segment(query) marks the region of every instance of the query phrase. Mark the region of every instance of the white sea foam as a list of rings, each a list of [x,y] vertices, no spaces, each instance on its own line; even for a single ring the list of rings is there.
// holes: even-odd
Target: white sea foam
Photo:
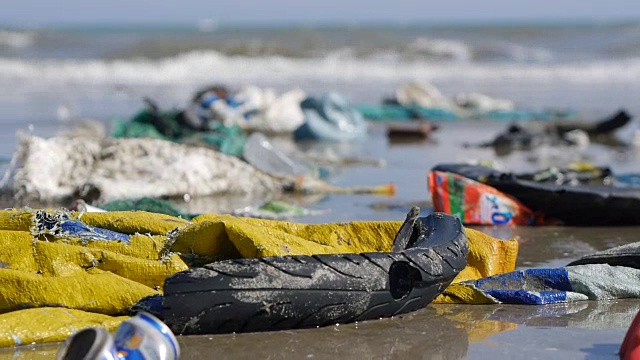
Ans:
[[[25,48],[33,45],[34,41],[34,34],[31,32],[24,32],[4,30],[0,30],[0,47]]]
[[[97,84],[178,84],[200,83],[204,81],[241,82],[268,81],[272,82],[337,81],[356,81],[361,82],[369,80],[399,81],[416,79],[434,81],[459,80],[511,80],[541,83],[550,81],[580,83],[637,83],[640,79],[640,58],[605,61],[594,61],[557,64],[485,62],[440,62],[396,60],[392,58],[357,58],[346,52],[337,52],[322,58],[307,58],[299,59],[280,57],[248,57],[226,56],[214,51],[184,53],[175,57],[153,60],[26,60],[0,57],[0,86],[12,86],[18,82]]]

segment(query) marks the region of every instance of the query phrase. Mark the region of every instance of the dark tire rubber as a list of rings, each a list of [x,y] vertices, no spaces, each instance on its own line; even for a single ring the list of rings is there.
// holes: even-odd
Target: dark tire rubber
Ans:
[[[329,255],[270,257],[221,261],[185,271],[166,278],[164,289],[164,320],[176,334],[204,334],[265,331],[315,327],[394,316],[423,308],[445,289],[465,266],[468,249],[467,238],[459,219],[439,213],[418,219],[418,210],[412,209],[395,239],[393,252]]]

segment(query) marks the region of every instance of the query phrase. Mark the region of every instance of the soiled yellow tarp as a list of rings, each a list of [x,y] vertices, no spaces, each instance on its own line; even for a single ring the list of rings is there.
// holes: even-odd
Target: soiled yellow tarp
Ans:
[[[4,314],[0,314],[0,322],[3,331],[0,332],[0,347],[5,347],[30,344],[36,342],[49,342],[62,341],[80,329],[91,327],[103,327],[112,332],[123,321],[129,318],[127,316],[115,317],[70,309],[48,307],[50,308],[39,308],[27,309]],[[33,331],[35,327],[39,328],[37,332]]]
[[[106,322],[112,316],[124,315],[130,307],[143,297],[161,293],[162,284],[167,276],[187,269],[191,259],[217,260],[233,258],[307,254],[354,253],[390,250],[395,236],[402,223],[398,221],[356,222],[312,225],[211,214],[199,216],[191,222],[170,216],[143,212],[84,213],[80,219],[90,225],[126,234],[132,235],[129,242],[81,239],[69,237],[38,234],[34,226],[33,210],[6,210],[0,212],[0,280],[3,289],[0,298],[0,319],[0,334],[16,334],[9,340],[0,342],[0,346],[11,346],[17,343],[56,341],[65,338],[70,334],[67,324],[76,330],[104,323],[95,320],[97,315]],[[497,240],[477,231],[467,229],[470,247],[469,266],[457,277],[456,281],[479,278],[513,270],[517,253],[517,242]],[[453,288],[437,301],[451,302],[468,300],[465,294]],[[54,316],[61,311],[70,311],[74,317]],[[37,321],[23,319],[40,316]],[[40,309],[19,310],[33,306]],[[125,318],[113,318],[116,323]],[[67,213],[72,217],[80,214]]]
[[[395,235],[402,223],[389,221],[377,222],[358,222],[323,224],[303,224],[281,221],[236,217],[229,215],[208,214],[196,217],[192,224],[182,229],[171,250],[183,253],[190,253],[201,256],[257,257],[285,255],[302,255],[369,252],[374,251],[390,251]]]
[[[108,272],[95,269],[84,272],[79,272],[69,276],[56,276],[50,277],[8,269],[0,269],[0,277],[2,285],[2,296],[0,300],[0,310],[9,311],[27,307],[39,307],[55,305],[75,309],[79,309],[97,313],[113,315],[120,315],[124,313],[139,300],[144,297],[158,293],[151,288]]]
[[[122,314],[143,297],[157,294],[167,276],[189,268],[177,254],[162,255],[165,239],[142,235],[132,236],[129,243],[114,241],[88,241],[71,238],[56,239],[50,237],[43,240],[27,231],[2,230],[0,234],[0,244],[3,250],[0,254],[0,282],[2,286],[2,295],[0,299],[0,313],[26,307],[39,307],[51,304],[105,314]],[[24,229],[24,223],[17,228]]]
[[[163,214],[150,213],[142,211],[116,211],[114,212],[102,212],[84,213],[81,218],[82,221],[93,226],[124,233],[129,234],[139,233],[140,234],[163,235],[172,230],[178,227],[187,225],[189,222],[186,220]]]

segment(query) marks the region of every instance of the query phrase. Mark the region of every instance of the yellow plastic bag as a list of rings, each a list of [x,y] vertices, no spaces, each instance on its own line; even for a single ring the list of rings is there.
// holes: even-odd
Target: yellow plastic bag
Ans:
[[[389,251],[396,233],[403,222],[360,222],[317,224],[303,224],[281,221],[236,217],[228,215],[207,214],[195,218],[192,224],[184,228],[177,236],[172,249],[180,253],[190,252],[202,256],[214,256],[225,255],[231,257],[239,253],[242,257],[263,257],[267,256],[354,253],[377,251]]]
[[[6,347],[38,343],[63,341],[79,330],[90,327],[101,327],[113,332],[121,323],[130,317],[126,316],[115,317],[78,310],[71,309],[47,307],[14,311],[10,313],[0,314],[0,347]]]

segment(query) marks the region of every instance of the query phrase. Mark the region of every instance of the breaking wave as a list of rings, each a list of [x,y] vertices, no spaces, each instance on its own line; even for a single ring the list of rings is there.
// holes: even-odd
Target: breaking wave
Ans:
[[[347,54],[360,59],[383,58],[408,61],[412,60],[469,62],[491,60],[526,62],[547,61],[553,57],[550,50],[503,42],[472,44],[463,41],[443,38],[433,38],[420,36],[407,41],[363,41],[356,44],[347,42],[343,43],[333,41],[326,43],[321,39],[303,37],[289,41],[278,39],[224,39],[216,40],[207,38],[181,39],[170,38],[164,39],[147,39],[117,50],[107,55],[110,60],[141,58],[156,60],[192,52],[214,51],[223,55],[256,58],[273,56],[299,59],[324,57],[328,54]]]
[[[29,81],[61,83],[111,84],[127,83],[140,84],[174,84],[178,82],[197,83],[208,80],[225,82],[250,81],[345,81],[422,79],[429,80],[463,79],[478,80],[516,80],[536,82],[559,81],[584,83],[637,82],[640,78],[640,58],[621,59],[617,60],[562,63],[470,62],[435,62],[422,59],[412,60],[374,57],[364,58],[355,56],[348,50],[335,52],[321,58],[288,58],[279,56],[254,57],[225,55],[215,51],[195,51],[161,59],[101,60],[29,60],[10,58],[0,58],[0,84],[8,85],[16,81]]]

